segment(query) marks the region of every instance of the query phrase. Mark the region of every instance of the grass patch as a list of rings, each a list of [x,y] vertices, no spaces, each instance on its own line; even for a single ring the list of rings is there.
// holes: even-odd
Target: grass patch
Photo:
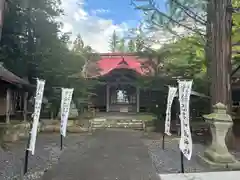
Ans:
[[[140,114],[138,115],[137,116],[137,120],[148,121],[152,121],[157,118],[156,117],[156,116],[152,114]]]

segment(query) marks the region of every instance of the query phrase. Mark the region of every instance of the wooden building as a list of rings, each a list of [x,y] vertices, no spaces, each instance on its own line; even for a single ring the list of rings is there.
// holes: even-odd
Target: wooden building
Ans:
[[[19,120],[19,118],[25,121],[27,120],[28,112],[29,114],[28,107],[28,102],[29,92],[31,92],[31,88],[33,88],[34,87],[29,84],[29,82],[19,77],[8,70],[2,65],[4,64],[0,64],[0,121],[3,122],[10,123],[10,121],[11,117]]]
[[[144,59],[139,59],[136,55],[132,54],[114,53],[105,53],[100,55],[101,59],[91,66],[90,64],[86,74],[87,78],[97,78],[101,82],[99,86],[96,87],[95,93],[96,95],[93,99],[93,103],[96,109],[100,111],[109,112],[133,112],[135,113],[146,110],[148,103],[144,100],[152,98],[146,97],[149,94],[142,90],[136,82],[137,78],[141,76],[150,76],[153,72],[151,66],[143,66]],[[91,67],[93,67],[97,70],[92,70]]]

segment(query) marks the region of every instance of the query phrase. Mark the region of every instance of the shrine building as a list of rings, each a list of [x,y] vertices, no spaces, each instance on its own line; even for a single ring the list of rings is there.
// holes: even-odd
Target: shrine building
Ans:
[[[133,113],[143,112],[147,111],[148,105],[150,105],[149,96],[149,91],[145,91],[141,89],[137,82],[137,78],[144,76],[149,76],[153,74],[153,70],[150,65],[146,65],[146,60],[140,58],[133,54],[113,53],[105,53],[100,55],[100,59],[96,62],[92,63],[87,69],[87,78],[96,79],[100,82],[96,87],[95,91],[95,95],[92,100],[93,105],[98,111],[103,112],[135,112]]]

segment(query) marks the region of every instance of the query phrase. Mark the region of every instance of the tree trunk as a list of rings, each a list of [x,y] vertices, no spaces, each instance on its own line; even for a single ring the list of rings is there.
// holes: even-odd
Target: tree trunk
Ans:
[[[231,99],[230,94],[231,96],[231,84],[230,80],[231,64],[231,29],[232,13],[226,9],[231,4],[231,0],[212,0],[210,5],[211,9],[211,18],[212,30],[210,34],[211,44],[211,62],[212,84],[212,106],[220,102],[227,106],[230,111],[229,106]]]
[[[208,9],[208,13],[207,39],[207,43],[206,47],[209,48],[206,53],[207,53],[207,61],[210,62],[211,84],[211,104],[214,105],[218,103],[222,103],[227,106],[229,115],[231,115],[231,106],[232,102],[231,91],[231,80],[230,76],[231,72],[231,47],[232,17],[232,12],[227,8],[232,5],[231,0],[209,0]],[[228,142],[232,141],[233,134],[231,129],[226,138]]]

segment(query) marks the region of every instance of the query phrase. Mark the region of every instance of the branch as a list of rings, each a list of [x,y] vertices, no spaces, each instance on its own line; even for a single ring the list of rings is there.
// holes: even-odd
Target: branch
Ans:
[[[231,76],[232,76],[240,69],[240,65],[238,65],[238,67],[231,72]]]
[[[207,23],[206,20],[205,20],[189,9],[188,7],[184,6],[176,0],[171,0],[174,2],[184,11],[184,14],[185,12],[187,16],[188,16],[197,22],[198,22],[203,25],[206,26]]]
[[[168,22],[172,22],[179,26],[184,27],[184,28],[189,30],[201,36],[205,36],[205,35],[188,26],[181,23],[169,16],[162,12],[157,8],[153,2],[152,0],[149,5],[150,5],[147,9],[146,11],[153,11],[153,13],[151,17],[151,21],[153,18],[155,14],[156,16],[156,12],[157,13],[166,18],[170,21]],[[137,3],[132,2],[135,0],[132,0],[131,3],[134,7],[135,6],[136,9],[141,9],[140,7],[135,4]],[[141,0],[144,1],[146,0]]]
[[[234,7],[231,5],[227,7],[227,10],[233,13],[239,13],[240,11],[240,7]]]
[[[201,36],[206,36],[195,29],[192,28],[187,26],[188,25],[185,25],[175,20],[169,16],[163,13],[156,8],[154,6],[154,10],[155,12],[154,13],[158,13],[165,17],[169,20],[173,22],[179,26],[184,27],[184,28],[193,32]],[[153,16],[155,14],[151,15]]]

